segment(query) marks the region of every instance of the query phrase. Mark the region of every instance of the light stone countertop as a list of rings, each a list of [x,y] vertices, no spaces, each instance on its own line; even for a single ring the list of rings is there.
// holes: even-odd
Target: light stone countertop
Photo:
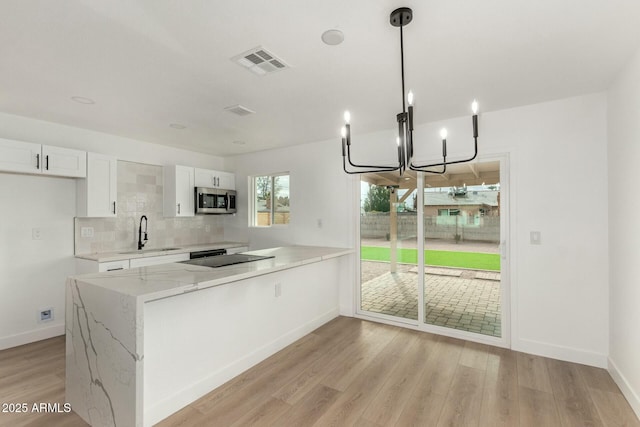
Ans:
[[[149,257],[165,255],[169,255],[206,250],[219,249],[227,249],[237,247],[250,246],[247,242],[222,241],[213,243],[193,245],[183,245],[171,250],[162,250],[162,248],[152,249],[145,249],[141,251],[136,251],[135,249],[127,250],[125,249],[115,252],[91,253],[87,254],[76,254],[74,258],[78,258],[100,262],[106,262]]]
[[[354,249],[342,248],[306,246],[288,246],[245,252],[246,254],[276,256],[273,258],[216,268],[177,263],[166,264],[100,273],[96,273],[77,276],[72,279],[94,286],[105,288],[127,296],[134,297],[140,302],[146,302],[246,279],[303,265],[354,253]]]

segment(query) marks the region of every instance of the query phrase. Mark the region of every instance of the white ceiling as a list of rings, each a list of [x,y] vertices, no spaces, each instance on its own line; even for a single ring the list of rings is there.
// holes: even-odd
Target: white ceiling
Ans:
[[[321,0],[240,0],[236,1],[202,0],[3,0],[0,4],[0,111],[222,156],[337,137],[345,107],[352,111],[354,134],[395,127],[395,115],[400,109],[399,30],[388,24],[390,10],[406,5],[414,10],[414,21],[405,28],[405,54],[407,85],[416,93],[416,123],[466,115],[470,100],[477,97],[484,112],[604,90],[640,44],[640,0],[404,0]],[[230,60],[233,56],[260,45],[282,58],[292,68],[269,75],[256,76]],[[338,28],[346,34],[344,44],[329,47],[320,41],[323,30]],[[253,116],[237,117],[222,109],[239,103],[257,112]],[[74,95],[95,99],[94,105],[83,105],[70,100]],[[169,127],[172,122],[188,126],[183,131]]]

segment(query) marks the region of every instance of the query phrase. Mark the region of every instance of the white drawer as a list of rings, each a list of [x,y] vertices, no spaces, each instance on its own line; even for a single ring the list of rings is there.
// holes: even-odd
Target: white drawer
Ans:
[[[119,270],[128,269],[130,268],[130,264],[129,260],[117,260],[119,261],[104,262],[98,264],[98,272],[103,272]]]

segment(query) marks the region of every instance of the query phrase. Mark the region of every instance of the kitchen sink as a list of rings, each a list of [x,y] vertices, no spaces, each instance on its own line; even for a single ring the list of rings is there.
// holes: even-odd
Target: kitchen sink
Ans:
[[[124,252],[119,252],[119,254],[135,254],[142,253],[157,252],[161,252],[175,250],[181,249],[182,248],[173,247],[169,248],[162,248],[154,249],[136,250]]]

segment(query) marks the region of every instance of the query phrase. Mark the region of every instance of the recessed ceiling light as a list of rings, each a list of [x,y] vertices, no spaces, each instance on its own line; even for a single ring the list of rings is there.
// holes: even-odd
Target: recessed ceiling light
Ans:
[[[235,140],[237,141],[233,141],[232,143],[238,145],[245,145],[246,143],[247,142],[243,141]]]
[[[324,43],[328,45],[337,45],[341,44],[344,40],[344,34],[339,30],[335,29],[331,29],[326,31],[322,34],[321,38]]]
[[[169,126],[172,128],[176,129],[181,130],[186,128],[186,126],[178,123],[171,123]]]
[[[77,103],[85,104],[86,105],[95,104],[95,101],[92,99],[84,97],[78,96],[74,96],[70,98]]]

